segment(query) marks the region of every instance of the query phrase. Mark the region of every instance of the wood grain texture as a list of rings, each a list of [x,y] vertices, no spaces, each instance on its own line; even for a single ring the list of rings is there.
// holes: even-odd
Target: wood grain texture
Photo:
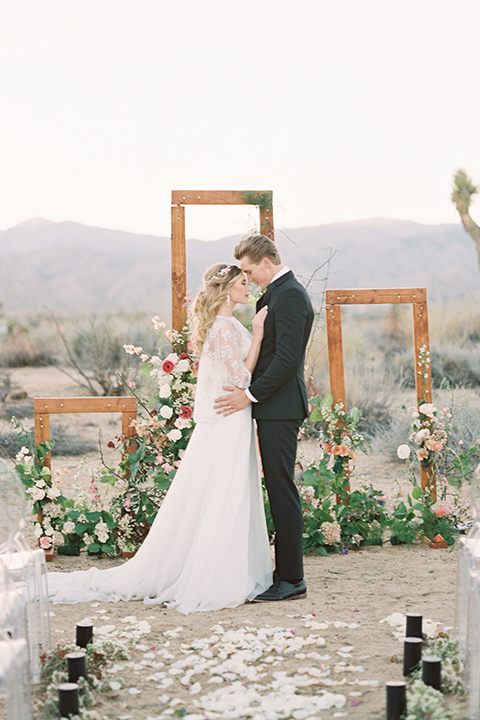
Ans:
[[[273,207],[271,210],[266,210],[261,207],[259,211],[260,219],[260,233],[270,238],[274,243],[275,239],[274,234],[273,211]]]
[[[272,191],[218,190],[172,190],[172,205],[184,205],[188,204],[205,205],[233,205],[252,204],[244,201],[245,192],[257,195],[273,195]]]
[[[185,325],[186,317],[185,299],[187,290],[186,265],[185,211],[185,208],[181,206],[175,206],[171,208],[171,269],[172,291],[172,328],[180,332]]]
[[[381,288],[379,289],[341,289],[337,290],[333,289],[326,291],[326,305],[341,304],[387,304],[410,303],[419,302],[426,303],[426,288]]]

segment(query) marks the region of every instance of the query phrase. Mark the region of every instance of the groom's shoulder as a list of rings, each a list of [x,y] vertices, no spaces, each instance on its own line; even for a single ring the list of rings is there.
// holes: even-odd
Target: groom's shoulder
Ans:
[[[303,295],[308,294],[305,288],[302,284],[295,276],[291,270],[285,277],[285,279],[281,287],[283,291],[288,292],[297,292]]]

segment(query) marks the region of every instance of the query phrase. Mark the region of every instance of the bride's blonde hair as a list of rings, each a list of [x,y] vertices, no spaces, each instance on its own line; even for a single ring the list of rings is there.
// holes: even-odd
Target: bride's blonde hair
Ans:
[[[242,272],[241,268],[235,265],[223,263],[216,263],[206,270],[203,277],[203,286],[193,302],[191,312],[191,318],[193,329],[192,338],[195,354],[200,355],[208,332],[217,314],[218,310],[227,297],[230,288]]]

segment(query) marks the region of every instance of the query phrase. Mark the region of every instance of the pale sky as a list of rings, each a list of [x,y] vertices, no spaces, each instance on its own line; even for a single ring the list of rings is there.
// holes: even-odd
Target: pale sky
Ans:
[[[273,190],[276,227],[287,228],[380,217],[436,224],[460,220],[450,200],[452,173],[461,166],[480,185],[480,0],[185,0],[0,0],[0,231],[35,217],[166,236],[170,235],[170,194],[172,189],[238,189]],[[187,208],[187,237],[212,239],[249,230],[256,215],[246,208]],[[480,197],[471,213],[480,223]]]

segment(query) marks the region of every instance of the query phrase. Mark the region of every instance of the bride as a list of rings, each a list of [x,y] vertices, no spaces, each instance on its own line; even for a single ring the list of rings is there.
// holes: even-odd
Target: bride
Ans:
[[[212,405],[225,384],[248,387],[259,353],[267,307],[262,308],[252,321],[253,338],[232,313],[236,303],[248,303],[249,287],[241,268],[218,262],[205,272],[203,287],[194,301],[192,312],[194,347],[200,358],[194,412],[196,425],[178,470],[146,539],[132,559],[118,567],[101,570],[96,568],[70,573],[48,572],[49,595],[52,603],[75,603],[92,601],[142,600],[147,604],[164,604],[186,614],[193,611],[209,611],[238,606],[267,589],[272,583],[272,564],[263,506],[258,453],[250,406],[227,416],[217,414]]]

